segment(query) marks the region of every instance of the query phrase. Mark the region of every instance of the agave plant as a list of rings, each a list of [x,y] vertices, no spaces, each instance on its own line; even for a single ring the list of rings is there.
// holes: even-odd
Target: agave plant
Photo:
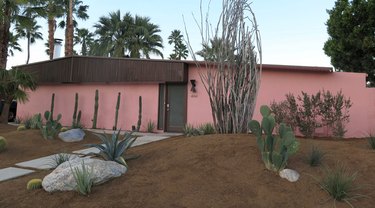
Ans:
[[[100,144],[89,144],[86,146],[98,148],[100,151],[99,156],[103,157],[103,159],[111,161],[114,161],[125,166],[127,166],[127,165],[123,156],[135,141],[137,137],[133,136],[132,133],[125,132],[124,139],[120,141],[119,142],[120,131],[120,129],[117,133],[113,132],[112,136],[110,139],[107,134],[99,134],[93,133],[103,142]]]

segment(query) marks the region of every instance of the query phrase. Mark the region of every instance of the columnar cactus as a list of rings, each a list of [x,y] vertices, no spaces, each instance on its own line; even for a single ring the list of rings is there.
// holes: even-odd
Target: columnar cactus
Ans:
[[[94,110],[93,123],[92,128],[94,129],[98,128],[96,127],[97,123],[97,118],[98,112],[99,102],[98,104],[99,98],[99,93],[97,89],[95,92],[95,101]]]
[[[51,100],[51,104],[50,115],[51,113],[50,118],[51,119],[53,120],[54,107],[54,103],[55,95],[53,92]]]
[[[283,123],[280,124],[279,129],[279,135],[272,135],[273,131],[276,124],[275,120],[268,106],[261,106],[260,111],[263,117],[261,124],[257,121],[253,120],[249,122],[249,127],[252,132],[257,138],[257,143],[258,147],[261,151],[262,159],[267,169],[278,172],[282,170],[286,167],[288,158],[293,154],[297,152],[299,145],[298,141],[297,141],[291,128]],[[264,132],[264,138],[262,132]]]
[[[73,116],[72,128],[76,128],[77,126],[77,117],[78,101],[78,93],[76,93],[75,96],[75,102]]]
[[[115,123],[113,129],[114,130],[118,129],[117,128],[118,117],[118,113],[120,105],[121,93],[119,92],[118,94],[116,107],[115,118]]]
[[[141,124],[142,116],[142,96],[139,96],[139,112],[138,116],[137,129],[136,128],[137,132],[139,132]]]

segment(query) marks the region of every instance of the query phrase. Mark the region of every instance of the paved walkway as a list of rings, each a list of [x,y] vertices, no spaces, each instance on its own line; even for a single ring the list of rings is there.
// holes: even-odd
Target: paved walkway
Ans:
[[[57,154],[54,154],[36,159],[15,164],[16,167],[11,167],[0,169],[0,182],[26,175],[35,172],[35,170],[42,170],[54,168],[56,164],[53,164],[53,158],[57,156]],[[133,134],[139,136],[135,142],[133,143],[132,147],[141,145],[153,142],[158,141],[172,137],[183,135],[180,133],[137,133],[139,132]],[[72,154],[69,154],[70,157],[76,157],[79,155],[93,153],[99,153],[99,149],[95,148],[80,149],[82,150],[73,151]],[[113,133],[113,131],[105,130],[106,131],[100,130],[92,130],[88,129],[88,131],[99,133]]]

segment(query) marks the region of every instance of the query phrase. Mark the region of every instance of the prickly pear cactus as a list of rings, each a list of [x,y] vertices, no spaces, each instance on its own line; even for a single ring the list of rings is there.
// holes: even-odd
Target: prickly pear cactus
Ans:
[[[280,124],[279,129],[279,135],[275,135],[273,134],[276,123],[274,118],[268,106],[264,105],[265,106],[261,106],[260,111],[263,117],[261,123],[255,120],[249,121],[249,128],[256,137],[257,139],[257,145],[261,152],[262,159],[267,169],[278,172],[282,170],[286,167],[289,156],[295,154],[298,150],[299,144],[295,137],[293,132],[291,128],[282,123]]]

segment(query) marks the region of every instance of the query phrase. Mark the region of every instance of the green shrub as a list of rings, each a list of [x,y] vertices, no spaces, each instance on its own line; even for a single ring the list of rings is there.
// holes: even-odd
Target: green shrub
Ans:
[[[154,132],[155,126],[156,126],[154,121],[149,120],[147,124],[147,132],[151,133]]]
[[[0,152],[2,152],[6,150],[7,146],[7,142],[5,138],[1,136],[0,137]]]
[[[40,179],[30,179],[32,180],[28,181],[27,186],[27,190],[33,190],[42,188],[42,180]]]
[[[363,197],[362,195],[357,194],[353,193],[360,188],[355,185],[355,181],[357,176],[357,172],[351,174],[348,169],[342,164],[338,163],[333,169],[327,169],[325,175],[320,182],[320,186],[336,201],[343,201],[347,203],[353,207],[349,201],[349,200],[354,198]]]
[[[61,164],[65,162],[70,160],[71,159],[71,155],[66,153],[57,153],[59,154],[55,154],[51,159],[52,160],[51,162],[51,166],[54,168],[58,167]]]
[[[194,126],[190,124],[186,124],[183,129],[183,131],[184,135],[189,137],[192,136],[196,136],[200,135],[200,134],[199,130],[194,127]]]
[[[288,158],[297,152],[299,147],[299,144],[295,137],[291,127],[287,127],[283,122],[279,126],[279,136],[273,135],[274,128],[276,124],[275,119],[271,113],[270,107],[263,105],[265,106],[261,106],[260,111],[263,117],[261,124],[257,121],[253,120],[249,122],[249,128],[252,132],[257,138],[257,145],[261,152],[262,159],[267,169],[277,172],[282,170],[286,167]],[[262,136],[264,131],[265,137]]]
[[[317,147],[316,146],[312,146],[311,150],[308,155],[307,160],[308,164],[311,166],[319,166],[322,162],[323,159],[325,155],[326,154]]]
[[[375,136],[374,135],[370,135],[368,138],[368,141],[370,148],[375,150]]]
[[[122,141],[119,141],[120,131],[120,129],[117,133],[113,131],[112,137],[110,138],[105,134],[99,134],[93,133],[103,142],[100,144],[89,144],[85,146],[98,148],[100,151],[99,156],[103,157],[103,159],[107,160],[114,161],[125,166],[127,166],[126,162],[122,155],[124,155],[126,152],[131,146],[135,141],[138,137],[133,136],[131,131],[130,133],[126,132]]]
[[[21,124],[17,127],[17,131],[22,131],[26,130],[26,129],[25,125]]]
[[[82,160],[82,164],[81,168],[77,167],[71,168],[72,173],[77,184],[75,188],[77,192],[78,192],[83,195],[87,195],[91,193],[91,187],[93,186],[92,169],[87,168],[87,167]]]
[[[204,123],[206,124],[201,124],[198,128],[199,133],[202,135],[215,134],[215,132],[216,132],[214,127],[213,124],[209,123]]]

